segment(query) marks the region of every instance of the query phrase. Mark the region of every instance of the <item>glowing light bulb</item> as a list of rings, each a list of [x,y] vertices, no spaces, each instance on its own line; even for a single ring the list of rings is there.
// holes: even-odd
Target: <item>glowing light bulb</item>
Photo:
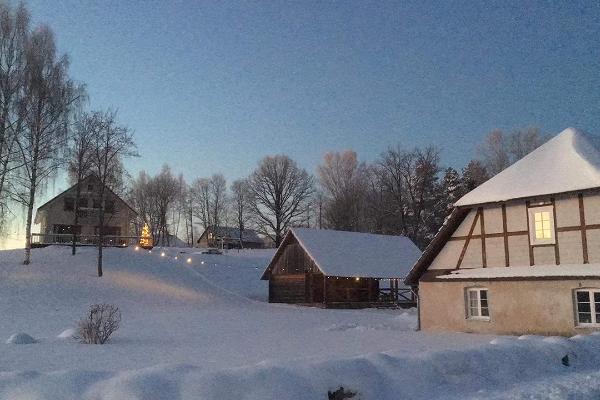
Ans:
[[[187,263],[191,263],[192,262],[192,258],[188,258],[187,261]]]
[[[178,258],[178,256],[175,256],[174,259],[177,260]]]
[[[164,257],[165,256],[165,252],[161,252],[161,257]]]
[[[139,250],[139,246],[135,246],[135,251],[138,251]]]

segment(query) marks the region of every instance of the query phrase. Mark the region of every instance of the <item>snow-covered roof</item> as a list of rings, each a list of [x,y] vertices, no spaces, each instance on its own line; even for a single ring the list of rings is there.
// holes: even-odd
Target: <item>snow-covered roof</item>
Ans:
[[[207,229],[219,237],[235,239],[239,239],[240,233],[239,228],[233,227],[220,226],[214,227],[211,226]],[[258,243],[262,242],[261,238],[258,236],[257,232],[251,229],[244,229],[242,232],[242,240],[246,242],[254,242]]]
[[[330,230],[324,230],[304,228],[294,228],[290,231],[324,274],[328,276],[354,277],[395,278],[404,278],[422,253],[408,237]]]
[[[539,277],[600,277],[600,264],[563,264],[559,265],[544,265],[509,267],[475,268],[466,268],[453,271],[450,274],[438,276],[441,279],[483,279],[506,278]]]
[[[600,187],[600,138],[582,132],[573,128],[568,128],[546,143],[475,189],[465,195],[456,202],[454,206],[463,206],[504,201],[515,199],[575,191]]]

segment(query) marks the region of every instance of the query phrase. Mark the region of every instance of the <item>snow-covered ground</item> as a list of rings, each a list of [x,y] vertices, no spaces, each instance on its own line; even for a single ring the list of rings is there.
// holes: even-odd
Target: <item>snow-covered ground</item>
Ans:
[[[329,310],[266,303],[267,283],[258,280],[273,251],[231,251],[225,255],[202,255],[190,249],[157,249],[150,253],[129,248],[105,250],[105,277],[96,278],[94,248],[80,249],[77,256],[71,257],[68,248],[53,247],[33,250],[33,264],[21,266],[22,251],[0,251],[0,399],[120,399],[263,399],[327,399],[327,391],[343,386],[359,393],[361,400],[456,398],[598,398],[600,394],[600,334],[573,338],[507,337],[461,334],[431,334],[415,331],[416,313],[394,310]],[[108,345],[81,345],[68,336],[91,303],[108,302],[119,306],[123,314],[122,327]],[[28,333],[36,342],[31,344],[7,344],[24,339],[16,333]],[[560,363],[568,354],[569,367]]]

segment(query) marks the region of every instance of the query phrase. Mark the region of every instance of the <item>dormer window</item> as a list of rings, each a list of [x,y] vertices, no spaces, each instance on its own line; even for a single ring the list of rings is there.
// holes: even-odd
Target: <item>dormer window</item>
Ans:
[[[533,207],[529,209],[529,218],[530,240],[532,245],[555,244],[554,213],[552,206],[542,206],[540,207]]]

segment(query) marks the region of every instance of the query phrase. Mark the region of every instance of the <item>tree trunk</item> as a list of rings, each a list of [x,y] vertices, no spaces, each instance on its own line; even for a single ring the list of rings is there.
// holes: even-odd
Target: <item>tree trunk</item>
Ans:
[[[104,183],[101,189],[100,203],[99,224],[99,231],[98,252],[97,267],[98,277],[103,277],[103,250],[104,228],[104,209],[105,205],[104,192]]]
[[[35,198],[35,184],[37,177],[37,168],[33,167],[32,170],[32,176],[29,195],[28,208],[26,226],[26,237],[25,256],[24,265],[29,265],[31,261],[31,233],[32,217]]]
[[[76,231],[79,218],[79,202],[81,194],[81,179],[78,179],[76,191],[76,194],[74,208],[75,215],[74,216],[74,224],[72,228],[73,229],[72,236],[72,256],[76,255],[76,249],[77,233]]]

